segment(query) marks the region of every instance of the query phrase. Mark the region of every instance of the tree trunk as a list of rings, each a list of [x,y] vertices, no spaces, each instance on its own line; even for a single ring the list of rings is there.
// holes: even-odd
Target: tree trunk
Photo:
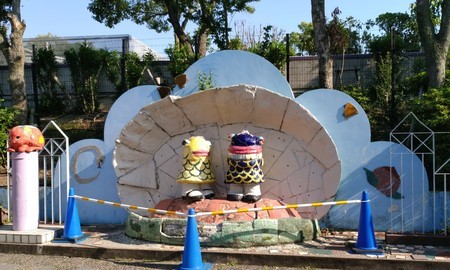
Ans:
[[[443,0],[441,6],[441,18],[439,28],[439,32],[435,33],[435,26],[432,21],[431,4],[429,0],[416,0],[416,14],[420,38],[425,54],[426,62],[426,66],[429,82],[429,87],[434,88],[442,86],[445,81],[446,61],[448,50],[450,43],[450,0]]]
[[[311,0],[312,24],[313,22],[315,48],[317,52],[319,64],[319,87],[333,89],[333,62],[330,53],[330,38],[327,29],[325,13],[325,0]]]
[[[179,8],[180,7],[176,6],[174,2],[169,0],[164,1],[168,11],[168,13],[169,21],[173,28],[175,34],[178,41],[181,46],[187,46],[189,53],[194,54],[194,47],[190,38],[189,35],[186,34],[185,30],[188,20],[183,20],[185,21],[180,23],[180,19]]]
[[[202,57],[206,55],[208,42],[207,43],[207,38],[208,38],[207,34],[203,33],[199,38],[199,46],[198,51],[199,57]]]
[[[11,25],[11,33],[9,39],[10,43],[8,43],[8,39],[6,36],[2,36],[0,42],[2,51],[8,64],[10,73],[8,79],[9,86],[11,91],[12,103],[20,112],[16,119],[19,124],[27,124],[27,101],[24,74],[24,70],[25,56],[23,46],[23,36],[26,26],[24,21],[20,21],[18,14],[8,13],[8,18]],[[20,11],[15,10],[19,14],[20,16]]]

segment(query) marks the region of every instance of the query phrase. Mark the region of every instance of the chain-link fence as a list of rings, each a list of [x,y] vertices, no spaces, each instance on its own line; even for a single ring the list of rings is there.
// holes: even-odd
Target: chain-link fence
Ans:
[[[54,54],[57,63],[56,68],[55,81],[57,85],[57,96],[66,101],[76,98],[69,65],[65,63],[64,52],[72,48],[77,45],[85,43],[96,49],[103,49],[107,51],[116,51],[123,57],[130,52],[135,53],[141,57],[148,53],[152,54],[155,60],[152,63],[142,75],[144,84],[155,84],[157,80],[159,82],[171,83],[173,79],[167,67],[169,62],[166,57],[154,51],[148,46],[142,42],[128,35],[121,35],[117,36],[103,36],[56,38],[34,39],[24,39],[25,58],[26,62],[24,71],[28,107],[32,110],[38,107],[39,97],[46,91],[38,86],[39,85],[35,67],[32,60],[36,54],[36,50],[40,48],[50,48]],[[107,76],[106,72],[102,71],[97,84],[99,109],[103,111],[107,111],[119,95],[127,89],[118,89]],[[0,60],[0,98],[4,99],[3,105],[7,106],[11,106],[11,92],[8,82],[9,70],[5,60],[1,55]],[[119,72],[120,80],[124,80],[127,73],[125,64],[121,63]]]
[[[26,55],[25,77],[28,102],[30,109],[35,108],[43,89],[39,89],[32,63],[34,48],[51,48],[54,53],[58,63],[56,76],[60,86],[58,94],[63,99],[74,98],[73,84],[69,67],[65,62],[64,52],[76,44],[87,43],[98,49],[104,49],[108,51],[115,51],[123,55],[131,51],[141,56],[151,52],[154,56],[155,60],[145,73],[143,84],[156,84],[162,82],[169,85],[173,84],[173,78],[168,69],[169,61],[166,56],[155,51],[147,44],[128,35],[116,35],[114,36],[98,36],[59,38],[24,39],[24,44]],[[374,81],[376,65],[372,55],[364,54],[350,55],[333,55],[333,72],[334,88],[338,89],[344,85],[359,85],[363,90]],[[282,70],[291,86],[296,96],[307,90],[318,88],[318,63],[317,56],[287,56],[285,66]],[[107,111],[119,95],[127,89],[118,89],[108,78],[104,72],[98,82],[98,101],[100,110]],[[11,94],[8,83],[9,70],[4,59],[0,58],[0,97],[4,99],[4,105],[9,106],[11,102]],[[402,68],[405,75],[411,74],[414,61],[419,58],[423,58],[423,54],[405,54]],[[125,65],[120,65],[120,74],[122,81],[126,75]],[[169,41],[164,41],[166,48]]]

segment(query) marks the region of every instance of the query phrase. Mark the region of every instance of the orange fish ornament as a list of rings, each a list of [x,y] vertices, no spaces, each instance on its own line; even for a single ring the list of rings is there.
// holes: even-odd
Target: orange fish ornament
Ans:
[[[34,126],[28,125],[23,125],[19,126],[16,126],[11,129],[9,133],[8,146],[7,152],[26,152],[28,153],[33,151],[37,151],[41,150],[44,146],[45,140],[40,130]]]

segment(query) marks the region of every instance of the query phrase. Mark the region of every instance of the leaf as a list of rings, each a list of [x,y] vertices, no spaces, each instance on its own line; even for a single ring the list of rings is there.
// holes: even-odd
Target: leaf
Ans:
[[[367,178],[368,183],[374,187],[376,188],[378,184],[379,180],[378,179],[373,172],[365,168],[362,168],[365,170]]]

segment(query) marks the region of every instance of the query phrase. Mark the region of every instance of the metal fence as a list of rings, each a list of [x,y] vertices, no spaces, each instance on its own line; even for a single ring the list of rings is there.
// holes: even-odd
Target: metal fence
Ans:
[[[99,109],[106,112],[110,108],[120,92],[111,82],[106,75],[102,73],[98,85],[98,95]],[[25,79],[27,99],[28,106],[32,109],[36,108],[36,102],[43,93],[43,89],[35,89],[33,79],[33,69],[31,64],[27,64],[25,67]],[[58,96],[63,99],[66,98],[66,92],[73,100],[75,95],[71,78],[69,67],[64,64],[60,64],[56,67],[58,68],[57,75],[59,81],[64,88],[64,91],[58,88]],[[8,81],[9,71],[6,66],[0,66],[0,98],[4,99],[4,106],[11,106],[11,93]],[[156,61],[149,69],[153,77],[159,77],[164,81],[171,82],[172,80],[170,73],[167,68],[168,61]],[[151,82],[147,82],[146,84],[151,84]],[[36,95],[38,96],[36,100]]]
[[[400,228],[399,232],[425,233],[427,225],[431,220],[432,226],[434,233],[443,232],[447,236],[449,224],[448,217],[447,188],[450,178],[450,154],[446,153],[439,153],[436,146],[436,141],[449,141],[450,137],[450,132],[435,132],[429,128],[412,113],[410,113],[390,132],[390,141],[396,143],[405,147],[409,152],[400,151],[398,147],[391,147],[390,152],[391,169],[395,159],[400,160],[400,166],[398,174],[403,175],[407,174],[406,168],[412,168],[406,164],[411,163],[415,155],[419,158],[423,167],[419,172],[411,172],[410,177],[402,177],[401,189],[401,193],[408,190],[412,194],[416,194],[416,196],[407,200],[401,200],[401,204],[394,203],[391,195],[391,229],[396,224],[400,224]],[[393,188],[393,174],[391,170],[390,177],[390,187]],[[438,154],[445,158],[438,162],[436,158]],[[393,209],[397,209],[399,214],[394,215]]]
[[[374,81],[376,68],[375,61],[372,54],[348,54],[344,55],[333,55],[333,84],[336,89],[344,85],[359,85],[363,88],[367,87]],[[317,56],[291,56],[288,58],[289,64],[289,70],[287,79],[294,91],[299,92],[318,88],[318,79],[319,69]],[[406,53],[403,57],[400,68],[402,76],[408,76],[412,75],[414,63],[419,59],[423,59],[423,53]]]
[[[155,58],[155,60],[143,76],[144,84],[152,84],[152,79],[159,77],[161,81],[169,83],[173,81],[172,77],[167,67],[169,62],[167,58],[153,50],[145,43],[128,35],[109,35],[107,36],[60,37],[41,39],[24,39],[25,63],[24,73],[27,98],[27,103],[30,109],[38,108],[37,103],[44,91],[38,87],[37,76],[32,61],[35,56],[36,50],[40,48],[50,48],[53,52],[58,63],[56,75],[61,87],[57,89],[58,96],[65,100],[70,99],[74,100],[74,93],[71,75],[69,67],[65,64],[64,52],[72,48],[77,44],[86,43],[97,49],[104,49],[108,51],[115,51],[125,57],[127,53],[132,52],[142,56],[148,53],[152,53]],[[107,111],[121,92],[127,89],[117,89],[104,73],[100,75],[98,86],[98,101],[100,110]],[[3,105],[7,106],[11,106],[11,92],[8,82],[9,70],[5,60],[2,54],[0,54],[0,98],[4,99]],[[126,75],[126,68],[124,62],[120,66],[121,81],[123,86]]]

